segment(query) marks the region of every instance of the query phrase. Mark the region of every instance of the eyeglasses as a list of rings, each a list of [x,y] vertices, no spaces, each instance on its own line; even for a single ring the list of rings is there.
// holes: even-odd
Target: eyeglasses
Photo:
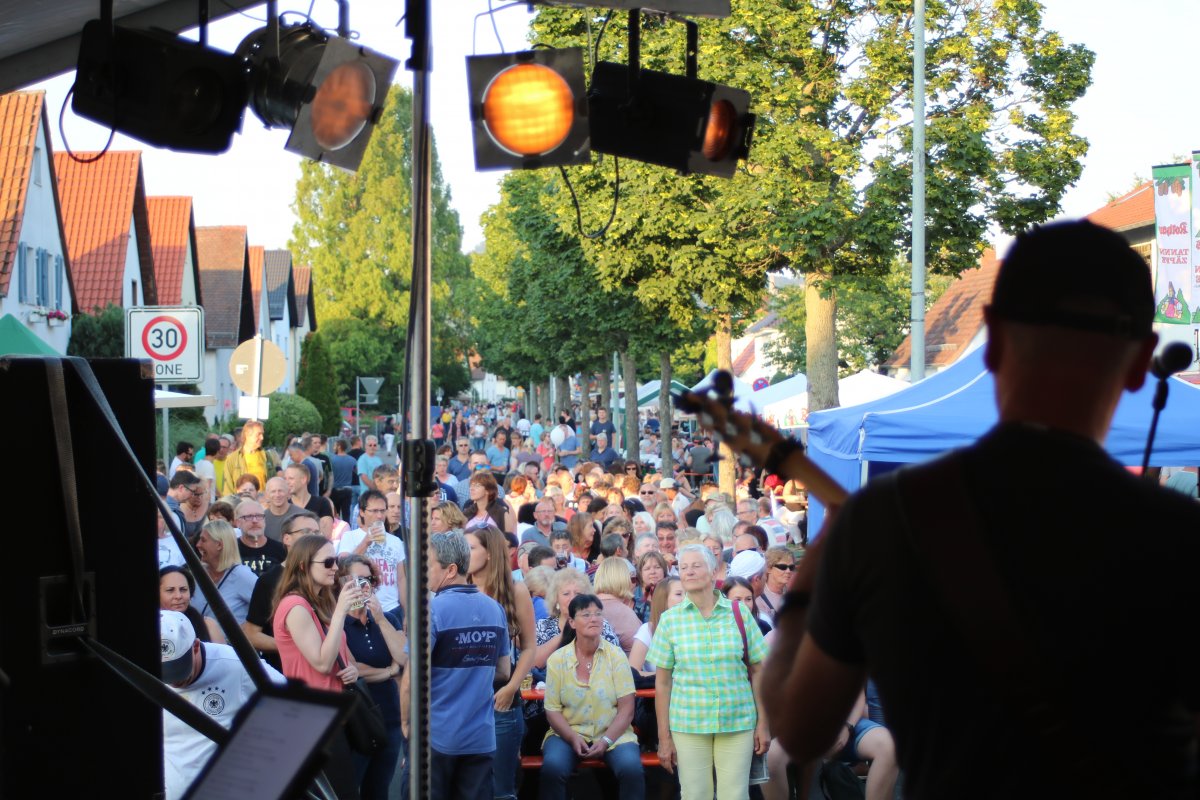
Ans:
[[[387,510],[385,506],[384,508],[366,508],[362,509],[362,514],[375,515],[381,515],[386,514]]]
[[[334,569],[337,565],[337,558],[332,556],[322,560],[314,560],[309,562],[323,565],[327,569]]]
[[[283,532],[283,535],[295,535],[320,534],[320,530],[319,527],[302,527],[296,528]]]
[[[587,612],[577,613],[574,618],[577,620],[591,620],[603,618],[602,612],[592,611],[594,612]]]
[[[657,493],[653,490],[646,491],[645,490],[638,492],[642,496],[652,496]]]
[[[773,564],[773,568],[785,571],[796,571],[797,565],[793,563],[791,564]]]
[[[265,520],[265,514],[245,514],[237,516],[237,520],[260,521]]]

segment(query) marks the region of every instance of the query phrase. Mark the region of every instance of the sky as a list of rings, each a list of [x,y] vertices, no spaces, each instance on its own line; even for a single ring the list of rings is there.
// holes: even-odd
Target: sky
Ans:
[[[1082,177],[1063,199],[1063,217],[1081,217],[1105,204],[1108,194],[1131,188],[1135,176],[1149,176],[1150,168],[1200,148],[1200,105],[1186,90],[1195,71],[1196,56],[1185,41],[1165,33],[1174,29],[1187,30],[1194,11],[1194,0],[1149,0],[1134,7],[1111,0],[1045,0],[1045,27],[1059,32],[1067,42],[1084,44],[1096,53],[1092,88],[1074,107],[1079,118],[1076,130],[1091,141]],[[229,152],[216,157],[159,150],[117,134],[113,149],[142,149],[148,194],[194,196],[196,225],[247,225],[251,243],[273,248],[286,246],[295,219],[291,209],[301,158],[282,149],[288,132],[266,129],[249,110]],[[478,217],[498,199],[499,172],[475,172],[469,124],[464,57],[499,52],[496,36],[487,15],[473,22],[475,15],[488,10],[487,0],[433,0],[434,63],[431,98],[435,140],[443,172],[464,229],[463,250],[470,251],[483,240]],[[409,53],[402,25],[396,27],[404,2],[351,2],[351,28],[361,32],[361,43],[402,61]],[[262,7],[246,12],[259,21],[240,14],[212,24],[209,44],[231,52],[244,36],[261,25]],[[75,151],[101,149],[109,130],[74,115],[68,107],[63,121],[69,144]],[[523,49],[529,14],[523,4],[493,15],[505,50]],[[72,78],[68,74],[31,87],[46,89],[56,151],[63,148],[56,122]],[[330,29],[336,26],[336,5],[330,0],[314,0],[313,18]],[[308,3],[283,0],[279,8],[307,11]],[[411,86],[411,75],[400,66],[396,81]]]

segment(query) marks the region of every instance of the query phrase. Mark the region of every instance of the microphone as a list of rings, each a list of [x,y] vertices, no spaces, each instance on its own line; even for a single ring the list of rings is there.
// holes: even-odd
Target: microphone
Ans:
[[[1158,354],[1153,357],[1149,371],[1158,379],[1163,380],[1172,375],[1182,371],[1191,365],[1193,361],[1193,352],[1190,346],[1181,342],[1174,342],[1165,346]]]

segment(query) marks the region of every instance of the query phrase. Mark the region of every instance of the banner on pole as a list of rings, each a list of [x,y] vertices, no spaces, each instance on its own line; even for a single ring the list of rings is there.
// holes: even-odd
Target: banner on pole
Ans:
[[[1155,277],[1156,323],[1172,325],[1191,325],[1193,321],[1200,322],[1200,314],[1196,314],[1196,303],[1200,296],[1192,268],[1192,252],[1194,244],[1191,234],[1192,193],[1191,188],[1192,166],[1186,164],[1153,167],[1153,178],[1157,255],[1157,273]]]

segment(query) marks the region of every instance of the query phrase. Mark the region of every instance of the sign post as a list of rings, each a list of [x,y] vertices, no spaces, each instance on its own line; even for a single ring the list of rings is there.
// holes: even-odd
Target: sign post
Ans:
[[[229,368],[231,378],[236,386],[247,395],[239,400],[239,417],[258,420],[267,418],[269,413],[268,399],[264,396],[276,391],[283,383],[287,367],[286,358],[278,346],[269,340],[264,340],[260,334],[241,343],[234,351]]]
[[[360,409],[362,404],[373,405],[378,404],[378,392],[383,383],[384,379],[380,377],[356,377],[356,402],[355,419],[356,433],[361,434],[361,413]]]

